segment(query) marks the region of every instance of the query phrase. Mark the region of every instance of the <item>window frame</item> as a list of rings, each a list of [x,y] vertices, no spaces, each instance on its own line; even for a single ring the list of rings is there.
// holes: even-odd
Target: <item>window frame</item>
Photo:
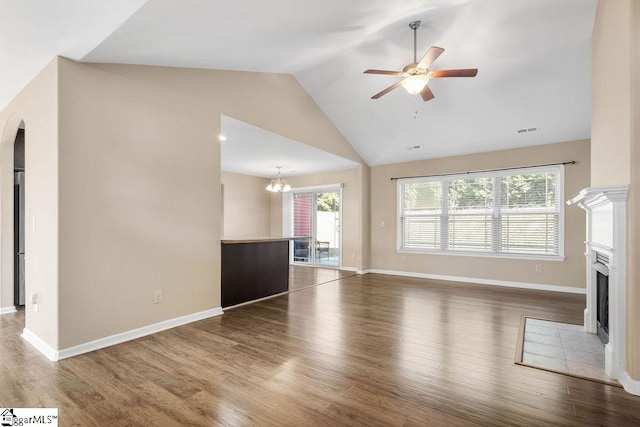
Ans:
[[[479,257],[517,259],[555,261],[565,261],[564,226],[565,219],[564,208],[564,165],[534,167],[512,168],[498,171],[476,172],[437,175],[428,177],[404,178],[396,179],[396,192],[397,196],[396,209],[396,253],[402,253],[472,257]],[[448,192],[449,182],[462,179],[481,178],[486,177],[494,179],[512,175],[540,174],[543,173],[557,173],[556,190],[556,200],[558,216],[558,254],[551,255],[535,254],[476,251],[445,250],[443,243],[449,236],[443,236],[444,222],[448,221]],[[438,249],[420,248],[404,248],[402,231],[403,185],[417,182],[440,182],[442,187],[440,231],[440,244]],[[494,215],[500,204],[495,192],[493,196]],[[492,228],[495,228],[496,221],[492,219]]]

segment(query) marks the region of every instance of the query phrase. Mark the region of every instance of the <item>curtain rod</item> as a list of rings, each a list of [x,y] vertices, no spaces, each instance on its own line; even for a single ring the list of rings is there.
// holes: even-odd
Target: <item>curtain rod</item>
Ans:
[[[543,167],[561,165],[572,165],[576,164],[576,161],[566,161],[568,162],[551,163],[547,164],[535,165],[512,167],[502,168],[481,170],[461,172],[427,175],[414,176],[398,177],[392,177],[391,179],[392,181],[396,180],[405,179],[420,178],[435,177],[448,176],[468,174],[475,173],[492,172],[510,170],[531,168],[538,167]]]

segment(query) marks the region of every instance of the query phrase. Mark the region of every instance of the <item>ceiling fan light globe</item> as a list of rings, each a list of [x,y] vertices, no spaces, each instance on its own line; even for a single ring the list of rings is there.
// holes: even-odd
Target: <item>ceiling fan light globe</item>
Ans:
[[[414,75],[408,77],[402,81],[402,85],[407,91],[409,93],[413,95],[419,94],[428,83],[429,79],[426,75]]]

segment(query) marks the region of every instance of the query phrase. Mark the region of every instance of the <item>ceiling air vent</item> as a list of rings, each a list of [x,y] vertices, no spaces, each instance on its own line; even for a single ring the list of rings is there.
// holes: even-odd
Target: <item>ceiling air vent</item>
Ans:
[[[517,132],[519,134],[529,133],[538,131],[539,128],[537,127],[538,126],[534,127],[518,129]]]

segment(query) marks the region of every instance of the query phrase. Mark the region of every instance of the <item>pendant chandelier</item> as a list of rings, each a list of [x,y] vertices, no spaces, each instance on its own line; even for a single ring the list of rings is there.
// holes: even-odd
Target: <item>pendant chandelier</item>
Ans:
[[[286,192],[291,191],[291,188],[287,182],[281,176],[280,170],[283,166],[277,166],[277,170],[278,170],[277,174],[275,178],[271,180],[270,184],[266,188],[266,190],[272,192]]]

